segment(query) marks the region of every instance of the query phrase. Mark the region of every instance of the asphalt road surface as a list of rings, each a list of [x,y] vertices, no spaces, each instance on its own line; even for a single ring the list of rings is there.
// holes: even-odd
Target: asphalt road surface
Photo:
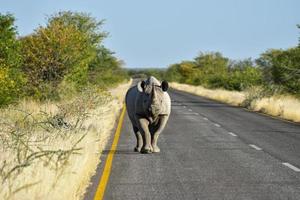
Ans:
[[[122,130],[117,149],[114,156],[110,175],[104,195],[104,199],[132,200],[139,199],[167,199],[172,200],[201,199],[272,199],[300,199],[300,125],[287,122],[231,106],[179,91],[169,90],[172,101],[172,112],[167,127],[160,136],[158,143],[162,153],[146,155],[132,152],[136,142],[128,116],[125,117]],[[98,173],[93,178],[93,184],[87,192],[86,199],[93,199],[105,161],[99,165]],[[107,149],[102,156],[103,161],[106,157],[110,147],[108,143]]]

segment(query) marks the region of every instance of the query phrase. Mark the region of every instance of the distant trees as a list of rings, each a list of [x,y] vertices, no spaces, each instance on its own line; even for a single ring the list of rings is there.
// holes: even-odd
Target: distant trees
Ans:
[[[193,61],[184,61],[169,66],[164,75],[165,79],[182,83],[186,83],[196,85],[202,85],[209,88],[222,88],[230,90],[236,90],[240,91],[253,86],[263,86],[266,90],[274,92],[287,92],[295,95],[300,96],[300,36],[299,39],[299,44],[295,47],[284,50],[280,49],[271,49],[261,54],[259,58],[254,61],[247,59],[239,61],[232,61],[225,57],[223,57],[221,53],[217,52],[200,53]],[[300,29],[300,24],[296,26]]]
[[[96,53],[96,57],[93,61],[89,66],[89,82],[93,83],[94,84],[102,86],[109,85],[114,85],[124,80],[124,78],[128,78],[128,74],[125,70],[120,67],[123,63],[123,61],[118,59],[115,57],[113,52],[103,46],[101,46],[97,49]]]
[[[217,52],[212,52],[210,53],[200,53],[200,55],[195,58],[196,65],[199,72],[198,74],[200,75],[196,81],[196,83],[201,83],[207,86],[208,87],[216,88],[218,87],[222,87],[224,84],[228,70],[229,59],[225,57],[223,57],[221,53]]]
[[[250,87],[260,85],[262,84],[262,71],[260,67],[254,66],[254,64],[251,59],[246,59],[241,61],[233,62],[231,65],[229,75],[226,80],[226,89],[241,91]]]
[[[164,78],[165,72],[166,70],[162,68],[138,68],[134,69],[128,69],[128,73],[131,77],[136,78],[146,78],[150,76],[154,76],[160,80],[163,80]]]
[[[261,81],[261,73],[259,68],[254,67],[253,62],[248,59],[243,61],[235,62],[231,61],[227,58],[222,56],[222,54],[218,52],[210,52],[208,53],[201,53],[192,61],[184,61],[180,63],[171,65],[166,71],[165,78],[171,81],[177,81],[182,83],[186,83],[196,85],[203,85],[210,88],[223,88],[231,90],[242,90],[253,85],[258,85]]]

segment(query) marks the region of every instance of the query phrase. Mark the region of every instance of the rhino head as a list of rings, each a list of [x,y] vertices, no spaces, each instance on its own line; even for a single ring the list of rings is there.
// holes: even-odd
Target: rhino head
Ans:
[[[140,93],[142,108],[143,111],[151,122],[156,121],[156,120],[160,114],[161,115],[165,114],[166,106],[164,102],[165,100],[165,95],[164,93],[168,90],[169,86],[167,81],[162,81],[161,83],[156,79],[154,77],[150,77],[145,81],[140,81],[137,86],[138,90]]]

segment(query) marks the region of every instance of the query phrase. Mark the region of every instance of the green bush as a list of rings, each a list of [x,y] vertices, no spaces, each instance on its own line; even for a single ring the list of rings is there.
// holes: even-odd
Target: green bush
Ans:
[[[112,55],[115,54],[101,44],[105,37],[109,34],[101,30],[104,21],[102,20],[99,21],[92,17],[88,14],[84,13],[66,11],[68,12],[60,12],[49,19],[50,24],[58,22],[63,24],[66,26],[73,26],[84,35],[86,35],[89,46],[93,53],[93,59],[89,62],[88,67],[88,73],[80,73],[80,69],[75,70],[71,77],[71,81],[82,80],[77,85],[81,86],[81,87],[86,85],[83,83],[90,83],[105,87],[113,86],[123,81],[128,78],[127,73],[121,68],[122,62]]]
[[[41,27],[35,31],[35,33],[22,38],[23,54],[24,59],[23,70],[27,75],[29,83],[28,92],[32,95],[41,99],[50,98],[56,98],[58,94],[55,94],[56,87],[60,84],[63,79],[66,78],[71,81],[78,83],[78,85],[85,83],[87,79],[86,74],[87,76],[88,65],[91,61],[93,59],[94,53],[88,42],[88,37],[77,30],[74,26],[68,25],[64,25],[59,22],[53,22],[44,27],[46,28]]]
[[[20,72],[16,70],[6,66],[2,64],[0,64],[0,106],[2,106],[10,103],[13,102],[21,96],[22,96],[23,92],[23,86],[26,82],[25,78],[24,78]]]
[[[182,77],[179,70],[180,68],[180,64],[172,64],[174,65],[169,66],[167,70],[166,71],[164,76],[167,81],[182,82]]]
[[[16,38],[17,34],[16,29],[14,25],[15,20],[13,16],[9,14],[5,15],[0,14],[0,106],[5,105],[14,101],[21,96],[22,96],[23,92],[22,88],[26,80],[25,79],[19,69],[22,63],[22,58],[20,52],[21,47],[19,42]]]
[[[32,34],[21,39],[23,46],[22,54],[23,52],[24,61],[23,70],[27,75],[29,82],[27,90],[30,95],[40,99],[58,99],[60,90],[57,89],[68,83],[74,87],[79,91],[85,88],[89,83],[102,85],[110,85],[118,83],[126,78],[126,74],[121,68],[121,62],[115,58],[109,50],[100,44],[106,35],[106,33],[100,30],[103,21],[98,21],[86,14],[82,13],[65,12],[61,12],[48,18],[48,23],[46,27],[40,27]]]
[[[226,83],[224,88],[230,90],[236,90],[241,91],[253,86],[261,85],[262,83],[262,72],[260,68],[258,67],[253,66],[253,64],[251,60],[247,59],[245,60],[236,62],[231,66],[228,77],[227,78]]]
[[[257,63],[263,70],[264,83],[267,85],[272,85],[279,86],[283,87],[286,92],[291,93],[296,95],[300,95],[300,47],[291,48],[286,50],[269,50],[262,54],[258,60],[257,58]]]
[[[45,27],[40,26],[31,34],[19,39],[16,38],[17,33],[14,24],[14,17],[9,14],[0,16],[0,106],[12,102],[26,93],[27,96],[36,98],[40,100],[51,99],[55,100],[59,99],[66,94],[75,95],[73,94],[89,87],[99,86],[104,87],[112,86],[125,80],[128,79],[128,73],[121,67],[122,62],[115,57],[111,51],[104,47],[102,43],[107,33],[101,30],[104,21],[99,21],[85,13],[75,12],[60,12],[49,17]]]

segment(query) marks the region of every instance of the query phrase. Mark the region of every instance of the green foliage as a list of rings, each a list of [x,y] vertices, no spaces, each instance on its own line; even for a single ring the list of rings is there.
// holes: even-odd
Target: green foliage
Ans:
[[[16,39],[17,33],[16,28],[14,25],[15,18],[10,14],[4,15],[0,14],[0,63],[3,64],[7,65],[14,68],[18,68],[20,65],[22,61],[21,56],[19,53],[20,49],[20,44],[18,40]]]
[[[204,71],[205,74],[219,73],[223,73],[226,72],[228,64],[229,59],[225,57],[223,57],[221,53],[217,52],[213,52],[209,53],[200,53],[200,55],[195,58],[195,60],[197,67],[198,68]]]
[[[36,30],[34,34],[22,38],[24,63],[23,70],[27,75],[29,82],[29,86],[28,90],[31,94],[41,99],[50,98],[56,98],[58,94],[55,94],[56,88],[63,79],[65,78],[80,85],[86,82],[86,76],[88,68],[88,65],[94,57],[93,48],[90,47],[87,36],[83,34],[71,25],[64,25],[59,22],[53,22],[48,24],[45,28],[41,27]]]
[[[252,86],[261,84],[261,70],[253,65],[252,61],[248,59],[242,61],[234,62],[230,63],[228,58],[222,56],[222,54],[217,52],[213,52],[209,53],[201,53],[192,61],[184,61],[180,63],[171,65],[167,70],[164,76],[167,80],[190,84],[195,85],[202,85],[209,88],[224,88],[230,90],[243,90],[247,88]]]
[[[61,87],[65,86],[68,84],[79,91],[85,88],[90,84],[106,85],[110,85],[118,83],[126,78],[126,75],[121,68],[121,62],[115,58],[109,50],[104,47],[101,43],[108,33],[101,31],[102,21],[98,21],[87,14],[74,12],[60,12],[49,18],[46,27],[40,27],[32,34],[21,39],[23,48],[22,53],[24,60],[24,64],[22,69],[28,77],[29,83],[27,87],[28,94],[39,99],[57,99],[60,97]],[[70,92],[74,90],[68,85]]]
[[[223,88],[230,90],[236,90],[241,91],[253,86],[261,85],[262,83],[262,73],[260,68],[253,66],[253,64],[251,60],[247,59],[246,60],[240,61],[233,63],[226,81],[225,87]]]
[[[264,80],[266,84],[280,86],[284,88],[284,90],[290,93],[298,95],[300,94],[300,47],[291,48],[286,50],[269,50],[262,54],[258,60],[257,58],[257,64],[262,67],[263,70]]]
[[[14,101],[23,94],[22,86],[27,82],[19,71],[10,67],[0,64],[0,106],[2,106],[10,103]]]
[[[19,68],[22,63],[22,58],[20,54],[20,43],[16,38],[17,34],[16,29],[14,25],[15,20],[13,16],[9,14],[5,15],[0,14],[0,106],[5,105],[12,102],[22,95],[22,85],[24,85],[25,81]]]
[[[103,46],[99,46],[101,47],[98,47],[96,57],[93,62],[89,65],[89,74],[88,78],[90,83],[105,87],[113,86],[129,78],[128,74],[125,70],[121,68],[122,62],[122,61],[113,56],[113,52]]]
[[[180,73],[180,64],[174,64],[170,65],[166,71],[165,75],[165,79],[168,81],[180,82],[181,84],[182,80],[182,77]]]
[[[200,53],[193,61],[181,61],[183,62],[170,65],[163,74],[158,74],[158,70],[150,71],[147,73],[144,72],[145,75],[157,75],[165,80],[196,85],[202,85],[209,88],[221,88],[240,91],[245,90],[251,90],[255,91],[255,88],[264,91],[259,94],[267,95],[281,93],[283,92],[295,95],[300,96],[300,36],[299,38],[299,43],[297,47],[284,50],[278,49],[272,49],[265,52],[253,63],[251,59],[247,59],[239,61],[231,61],[227,58],[222,56],[220,52]],[[141,73],[132,71],[130,75]],[[300,25],[296,26],[300,29]],[[253,94],[250,99],[254,96]]]
[[[215,88],[221,87],[224,85],[226,73],[227,73],[227,68],[229,63],[229,59],[222,56],[222,54],[218,52],[213,52],[211,53],[200,53],[200,55],[195,58],[196,65],[198,70],[199,70],[196,82],[198,84],[202,84],[206,86],[206,87]]]
[[[103,40],[103,39],[109,34],[101,30],[101,28],[104,22],[103,20],[98,21],[89,14],[80,12],[63,11],[51,16],[48,20],[48,24],[57,23],[57,22],[65,26],[72,26],[77,30],[86,35],[89,41],[89,43],[95,46],[99,46]]]
[[[121,68],[122,62],[116,58],[110,50],[103,46],[102,42],[108,34],[102,30],[103,21],[99,21],[85,13],[66,11],[68,12],[60,12],[49,17],[45,27],[40,26],[31,34],[18,39],[13,16],[9,14],[5,15],[0,14],[0,106],[6,104],[11,103],[23,94],[42,100],[49,99],[55,100],[66,96],[66,94],[74,95],[75,92],[79,92],[89,87],[105,87],[112,86],[123,81],[128,78],[127,72]]]
[[[49,19],[49,24],[57,22],[64,24],[66,26],[73,26],[84,35],[88,36],[87,37],[87,41],[93,53],[93,59],[89,62],[87,72],[80,73],[80,69],[75,70],[73,76],[72,80],[82,80],[76,85],[83,86],[88,82],[94,84],[104,87],[112,86],[121,82],[128,77],[125,71],[121,68],[122,62],[112,55],[115,54],[105,47],[102,43],[103,39],[107,37],[108,33],[101,30],[104,22],[103,20],[97,21],[96,19],[85,13],[66,11],[68,12],[60,12]]]
[[[167,80],[196,85],[202,85],[209,88],[222,88],[230,90],[236,90],[241,91],[254,86],[263,86],[264,90],[269,93],[280,92],[287,92],[291,94],[300,95],[300,46],[284,50],[280,50],[276,49],[267,51],[261,55],[259,59],[256,60],[256,67],[250,59],[239,61],[229,61],[229,59],[224,57],[219,53],[201,53],[192,61],[183,61],[183,62],[171,65],[166,71],[164,76]]]

